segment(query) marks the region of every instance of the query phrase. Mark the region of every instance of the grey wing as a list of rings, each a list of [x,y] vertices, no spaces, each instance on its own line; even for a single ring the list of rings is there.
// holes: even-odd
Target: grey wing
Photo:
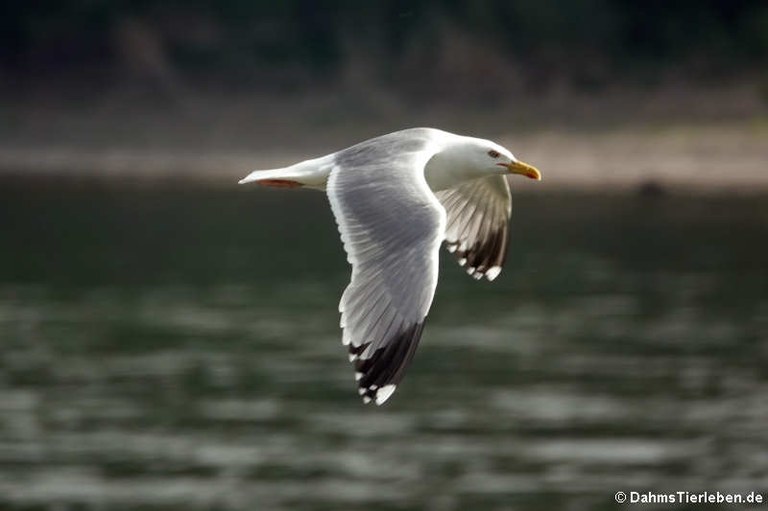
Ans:
[[[508,242],[508,224],[511,211],[511,196],[506,176],[493,176],[465,182],[457,187],[435,193],[447,213],[447,224],[445,238],[447,249],[457,256],[459,264],[465,267],[468,273],[476,279],[484,277],[492,281],[500,272],[506,257]]]
[[[417,151],[374,159],[376,163],[366,163],[374,154],[345,158],[331,171],[327,186],[327,193],[352,269],[351,281],[343,294],[339,307],[343,332],[343,343],[348,346],[350,360],[354,362],[359,391],[365,402],[383,403],[394,391],[415,351],[432,301],[438,278],[439,250],[445,228],[445,212],[427,185],[423,175],[423,166],[432,153]]]

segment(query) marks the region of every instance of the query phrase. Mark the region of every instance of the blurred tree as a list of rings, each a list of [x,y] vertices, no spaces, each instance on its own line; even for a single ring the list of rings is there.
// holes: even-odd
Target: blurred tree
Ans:
[[[633,0],[404,0],[362,2],[347,0],[225,0],[133,0],[40,0],[33,2],[9,1],[0,5],[0,70],[7,76],[37,77],[55,75],[97,76],[117,67],[121,73],[136,73],[135,66],[127,65],[126,26],[139,23],[146,37],[134,38],[134,47],[154,48],[132,62],[152,63],[153,72],[144,74],[146,80],[176,81],[184,75],[184,81],[271,86],[341,78],[351,66],[363,63],[370,80],[398,82],[404,69],[411,73],[418,62],[420,81],[444,82],[452,76],[445,71],[453,66],[468,69],[467,54],[504,68],[494,79],[505,79],[541,90],[559,82],[582,88],[598,87],[619,77],[687,75],[718,78],[763,73],[768,55],[768,3],[763,0],[651,0],[640,2]]]

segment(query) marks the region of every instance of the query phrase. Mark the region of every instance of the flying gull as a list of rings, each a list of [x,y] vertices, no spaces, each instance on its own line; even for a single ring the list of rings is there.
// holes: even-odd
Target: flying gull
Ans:
[[[499,275],[506,256],[511,202],[508,175],[517,173],[540,181],[542,175],[536,168],[520,161],[504,147],[488,140],[457,135],[433,128],[412,128],[377,137],[325,156],[278,169],[253,171],[240,184],[255,182],[264,186],[293,188],[302,187],[326,191],[352,271],[351,280],[340,301],[342,341],[348,348],[350,361],[354,363],[358,391],[365,402],[383,403],[392,395],[416,349],[432,302],[438,279],[439,249],[442,241],[472,278],[493,280]]]

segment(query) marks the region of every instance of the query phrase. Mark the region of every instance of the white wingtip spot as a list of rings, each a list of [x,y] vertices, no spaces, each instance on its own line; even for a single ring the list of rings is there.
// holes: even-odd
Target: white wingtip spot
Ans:
[[[466,271],[470,276],[474,274],[475,272],[475,268],[473,267],[468,267]]]
[[[355,381],[359,381],[362,378],[363,374],[362,372],[355,372]]]
[[[499,275],[501,271],[501,267],[498,266],[494,266],[487,270],[485,275],[488,280],[492,281]]]
[[[354,362],[356,359],[357,361],[358,356],[354,354],[350,353],[348,355],[349,362]]]
[[[358,394],[362,396],[362,395],[366,393],[366,389],[364,388],[358,388]]]
[[[383,404],[394,392],[396,389],[396,384],[389,384],[380,388],[376,393],[376,404],[379,405]]]
[[[483,276],[483,274],[479,272],[478,272],[471,276],[476,280],[480,280]]]
[[[364,404],[367,404],[371,402],[371,398],[368,396],[363,396],[363,400]]]
[[[457,245],[453,244],[447,246],[447,250],[451,253],[454,253],[457,249],[458,248]]]
[[[460,258],[458,261],[459,265],[464,266],[466,264],[467,260],[466,258]]]

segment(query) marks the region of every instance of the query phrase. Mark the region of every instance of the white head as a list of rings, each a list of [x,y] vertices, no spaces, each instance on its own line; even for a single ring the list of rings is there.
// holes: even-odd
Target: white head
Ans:
[[[457,158],[466,167],[465,171],[478,176],[490,174],[518,174],[541,181],[541,173],[534,167],[517,159],[512,153],[505,148],[489,140],[467,137],[463,137],[462,141],[457,144],[456,151],[449,149],[453,158]]]
[[[491,175],[518,174],[537,180],[541,180],[541,174],[536,168],[519,160],[507,149],[489,140],[450,134],[446,133],[445,146],[425,165],[425,176],[430,187],[435,191],[450,188],[462,182]]]

